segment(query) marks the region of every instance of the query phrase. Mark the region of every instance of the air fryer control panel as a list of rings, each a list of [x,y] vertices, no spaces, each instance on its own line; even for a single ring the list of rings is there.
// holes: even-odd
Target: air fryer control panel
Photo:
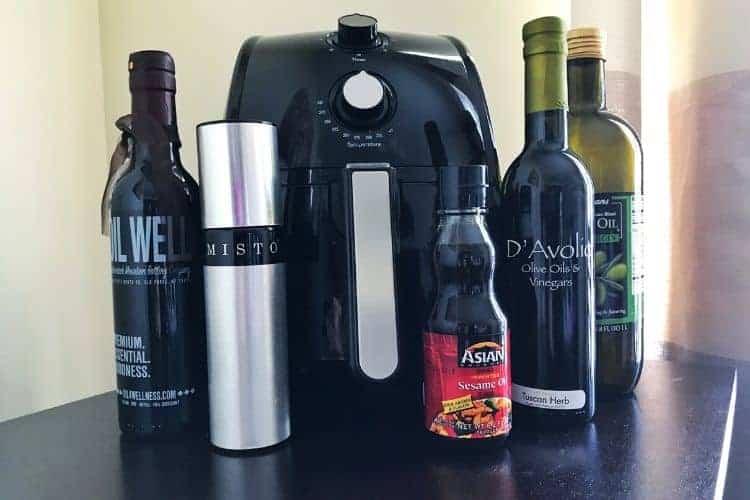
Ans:
[[[279,126],[280,159],[282,168],[338,167],[355,162],[387,162],[393,165],[429,166],[448,161],[455,163],[493,162],[495,156],[492,144],[485,102],[475,68],[460,42],[448,37],[379,32],[374,18],[357,14],[340,18],[337,31],[276,37],[253,37],[244,44],[237,59],[227,109],[227,119],[272,121]],[[436,151],[445,153],[445,158],[435,158]]]

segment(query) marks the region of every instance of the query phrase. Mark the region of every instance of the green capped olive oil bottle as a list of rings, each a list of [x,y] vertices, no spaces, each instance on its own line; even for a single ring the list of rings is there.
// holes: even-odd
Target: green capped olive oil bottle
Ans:
[[[502,236],[498,245],[503,264],[499,278],[503,308],[507,310],[511,343],[513,424],[541,428],[558,427],[582,423],[590,419],[595,413],[595,332],[593,248],[593,186],[585,167],[568,149],[568,141],[565,28],[560,17],[544,17],[528,22],[523,28],[525,71],[525,146],[506,172],[501,189]]]
[[[602,396],[616,396],[632,393],[639,379],[643,363],[643,279],[642,256],[643,206],[642,149],[636,133],[623,119],[607,111],[605,85],[604,33],[596,28],[580,28],[568,32],[568,80],[570,107],[569,128],[570,147],[586,164],[595,188],[595,281],[597,348],[597,393]]]

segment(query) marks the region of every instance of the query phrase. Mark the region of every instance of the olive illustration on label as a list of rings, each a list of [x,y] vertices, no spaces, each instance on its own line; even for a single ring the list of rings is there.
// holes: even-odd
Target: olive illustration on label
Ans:
[[[613,280],[619,282],[621,282],[625,280],[627,276],[627,267],[624,263],[620,263],[615,265],[608,271],[606,275],[607,279]]]
[[[595,253],[595,260],[594,264],[597,269],[601,266],[606,262],[606,253],[602,251],[598,251],[596,252]]]
[[[628,275],[628,265],[622,262],[623,253],[619,253],[608,260],[606,252],[602,251],[596,251],[594,258],[596,273],[596,300],[597,306],[601,307],[610,299],[617,301],[617,303],[621,303],[626,289],[625,285]]]

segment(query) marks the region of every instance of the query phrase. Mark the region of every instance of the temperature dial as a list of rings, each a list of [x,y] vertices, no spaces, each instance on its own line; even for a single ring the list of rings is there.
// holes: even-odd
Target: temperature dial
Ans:
[[[351,129],[372,129],[382,124],[391,115],[393,97],[387,85],[378,77],[363,70],[344,79],[342,83],[335,89],[333,97],[333,106],[336,116]]]
[[[378,78],[371,75],[365,71],[362,71],[346,79],[342,88],[343,99],[352,109],[366,112],[377,108],[382,105],[385,95],[385,91],[383,85]]]

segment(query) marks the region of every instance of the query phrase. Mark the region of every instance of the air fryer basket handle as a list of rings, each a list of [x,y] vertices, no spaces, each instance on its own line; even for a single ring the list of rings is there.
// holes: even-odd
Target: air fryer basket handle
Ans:
[[[397,199],[393,169],[386,163],[356,163],[348,165],[344,172],[346,216],[346,239],[349,281],[347,308],[350,332],[350,361],[353,370],[366,379],[384,381],[396,373],[399,363],[396,284],[396,229]]]

